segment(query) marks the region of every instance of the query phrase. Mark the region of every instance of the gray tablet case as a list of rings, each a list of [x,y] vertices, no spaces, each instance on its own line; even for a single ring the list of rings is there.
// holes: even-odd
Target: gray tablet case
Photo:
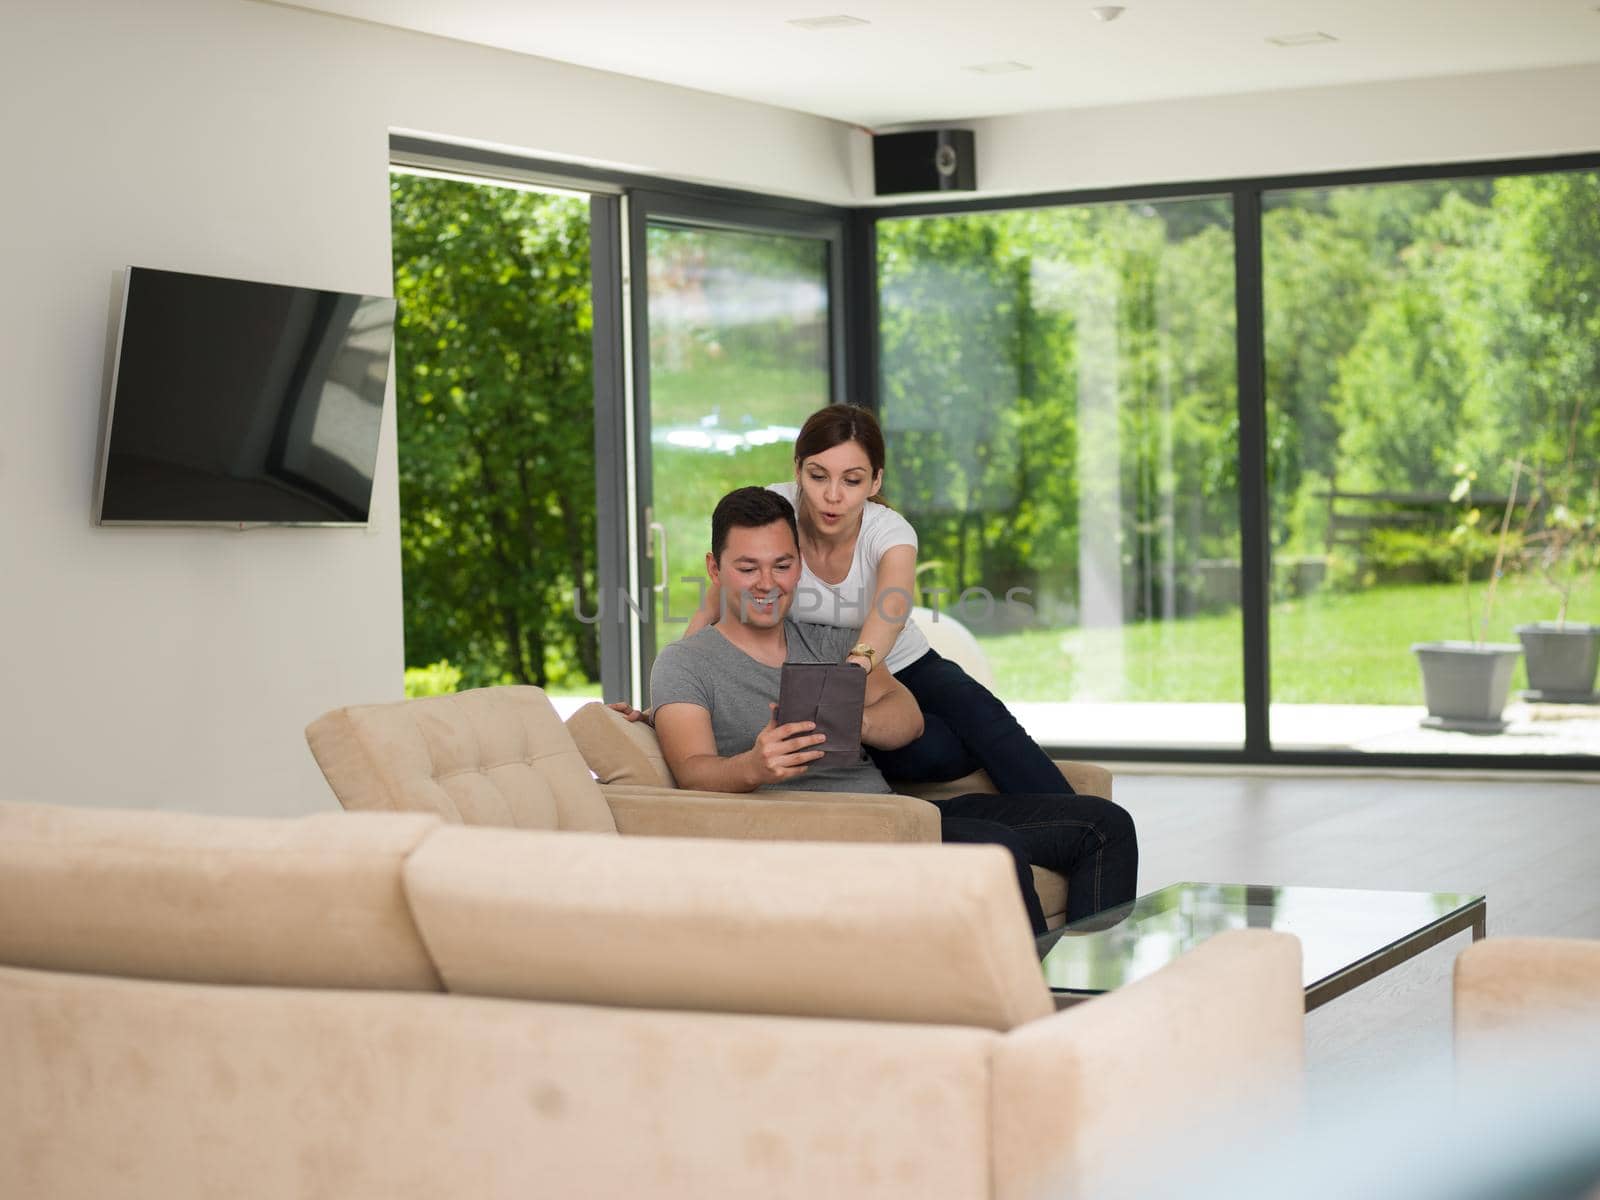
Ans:
[[[780,725],[800,721],[813,721],[828,740],[811,748],[823,750],[823,758],[812,761],[815,766],[847,765],[859,762],[862,756],[860,737],[867,672],[852,664],[789,663],[782,666],[776,723]]]

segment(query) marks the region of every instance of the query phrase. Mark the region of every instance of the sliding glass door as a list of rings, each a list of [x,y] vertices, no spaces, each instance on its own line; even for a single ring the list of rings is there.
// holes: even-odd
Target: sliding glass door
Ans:
[[[1288,189],[1265,192],[1263,226],[1271,545],[1273,550],[1272,731],[1275,748],[1386,753],[1565,755],[1600,753],[1592,645],[1600,636],[1600,596],[1592,585],[1600,542],[1600,173],[1576,171]],[[1572,683],[1542,675],[1545,657],[1580,667]]]
[[[878,226],[882,418],[890,451],[885,494],[917,528],[921,541],[919,583],[926,606],[974,633],[1001,695],[1039,741],[1048,745],[1155,746],[1237,749],[1243,744],[1233,244],[1230,203],[1224,196],[1147,203],[1070,206],[884,220]]]
[[[792,444],[806,415],[840,396],[842,373],[841,316],[834,294],[842,263],[838,221],[636,193],[630,196],[633,320],[634,548],[638,597],[634,614],[641,685],[657,648],[681,636],[703,596],[712,507],[724,493],[739,486],[768,484],[793,477]]]

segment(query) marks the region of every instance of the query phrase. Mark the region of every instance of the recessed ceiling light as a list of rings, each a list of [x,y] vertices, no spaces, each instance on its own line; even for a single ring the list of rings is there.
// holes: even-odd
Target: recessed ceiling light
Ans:
[[[1307,32],[1303,33],[1267,37],[1267,41],[1272,44],[1285,47],[1293,47],[1324,43],[1337,42],[1337,37],[1321,32]]]
[[[844,14],[836,14],[788,20],[786,23],[798,28],[815,31],[856,26],[870,24],[868,20]]]
[[[1125,10],[1125,6],[1113,5],[1101,5],[1092,7],[1089,11],[1101,22],[1108,23],[1117,19]]]
[[[1030,71],[1033,69],[1030,65],[1015,61],[1006,61],[965,66],[965,70],[975,73],[989,75],[1000,75]]]

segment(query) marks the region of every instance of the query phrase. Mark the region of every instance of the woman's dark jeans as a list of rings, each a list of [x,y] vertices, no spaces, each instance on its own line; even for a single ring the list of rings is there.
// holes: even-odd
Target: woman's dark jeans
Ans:
[[[1035,937],[1046,932],[1045,918],[1029,869],[1034,864],[1063,874],[1068,884],[1066,920],[1074,921],[1136,898],[1138,850],[1134,821],[1124,809],[1109,800],[1083,795],[1019,795],[974,793],[934,802],[941,812],[944,843],[994,843],[1004,846],[1012,856],[1019,884]]]
[[[1072,790],[1053,763],[1001,701],[957,664],[932,650],[896,673],[895,678],[910,690],[924,714],[924,734],[907,746],[891,751],[869,749],[870,756],[888,781],[938,782],[957,779],[981,768],[986,771],[1000,793],[1070,796]]]

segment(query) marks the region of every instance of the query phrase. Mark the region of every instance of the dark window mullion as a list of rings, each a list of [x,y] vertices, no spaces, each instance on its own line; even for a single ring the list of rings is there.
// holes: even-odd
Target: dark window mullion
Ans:
[[[876,216],[869,210],[855,210],[846,225],[843,278],[840,294],[845,320],[845,361],[848,368],[846,400],[877,412],[880,406],[879,387],[879,346],[876,235]]]
[[[626,442],[627,402],[624,365],[621,204],[616,196],[593,195],[590,204],[595,430],[595,463],[615,465],[613,470],[596,470],[596,526],[602,695],[611,699],[631,698],[633,647],[629,625],[617,619],[617,598],[628,578],[627,548],[624,533],[628,496],[626,472],[621,468],[627,460]]]
[[[1266,468],[1266,418],[1262,227],[1262,199],[1260,190],[1241,189],[1233,195],[1236,281],[1236,388],[1239,423],[1238,445],[1242,640],[1246,757],[1266,757],[1270,751],[1269,607],[1271,575]]]

